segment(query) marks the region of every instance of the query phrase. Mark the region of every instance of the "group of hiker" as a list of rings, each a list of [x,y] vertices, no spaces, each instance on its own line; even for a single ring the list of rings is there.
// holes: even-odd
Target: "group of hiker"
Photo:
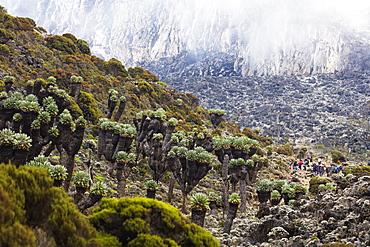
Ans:
[[[343,170],[343,165],[335,166],[337,165],[332,164],[329,166],[325,166],[323,163],[321,158],[317,159],[317,163],[314,163],[312,157],[306,157],[308,158],[298,160],[293,162],[294,161],[290,161],[291,169],[296,170],[307,170],[307,168],[312,167],[312,176],[324,176],[325,172],[328,177],[329,177],[334,173],[338,173]]]

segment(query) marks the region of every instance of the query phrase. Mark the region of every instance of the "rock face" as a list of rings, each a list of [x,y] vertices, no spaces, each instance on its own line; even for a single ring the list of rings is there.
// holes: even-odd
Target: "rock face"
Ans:
[[[368,120],[370,112],[370,104],[368,100],[370,93],[369,86],[370,76],[366,74],[348,74],[339,73],[333,74],[310,76],[288,76],[242,77],[190,77],[170,78],[166,82],[181,91],[192,93],[200,99],[200,105],[207,109],[217,108],[227,110],[229,119],[243,126],[261,130],[260,134],[278,138],[276,139],[288,138],[293,141],[302,138],[311,143],[329,146],[340,145],[359,153],[370,148],[368,132]]]
[[[297,201],[294,207],[284,205],[280,206],[274,206],[270,208],[270,214],[260,219],[252,217],[257,212],[251,211],[246,215],[238,215],[234,222],[233,229],[230,234],[222,234],[219,229],[212,228],[210,223],[209,228],[215,236],[219,236],[220,242],[226,246],[325,246],[330,243],[350,243],[354,246],[370,246],[370,197],[365,193],[369,188],[370,177],[365,176],[351,181],[351,186],[338,193],[332,192],[326,192],[320,195],[316,198],[307,196]],[[212,217],[205,225],[213,221]]]
[[[369,23],[366,11],[370,4],[363,1],[343,1],[339,4],[333,0],[324,4],[317,0],[303,0],[298,2],[294,0],[236,1],[207,0],[203,1],[191,0],[166,1],[160,0],[125,1],[115,0],[106,1],[102,0],[39,0],[36,5],[33,0],[0,0],[0,4],[6,7],[10,14],[30,17],[36,20],[37,24],[55,35],[69,32],[88,41],[94,54],[106,58],[116,57],[127,66],[141,65],[163,78],[170,76],[207,75],[219,76],[250,75],[279,75],[329,73],[347,70],[365,70],[369,68],[368,52],[369,48],[369,34],[362,30],[368,30]]]

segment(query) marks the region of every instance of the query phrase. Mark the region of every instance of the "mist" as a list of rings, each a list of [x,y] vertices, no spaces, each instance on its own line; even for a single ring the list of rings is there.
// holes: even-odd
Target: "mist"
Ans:
[[[8,10],[9,14],[33,18],[41,26],[53,34],[73,33],[79,38],[87,40],[91,46],[93,53],[106,59],[116,57],[131,66],[144,61],[154,61],[164,57],[172,57],[186,50],[199,58],[208,53],[226,53],[240,58],[234,67],[240,67],[245,75],[257,70],[259,74],[271,74],[323,72],[330,72],[343,69],[351,52],[350,47],[359,43],[369,44],[370,16],[370,1],[358,0],[233,0],[226,1],[214,0],[85,0],[40,0],[36,3],[32,0],[0,0],[0,4]]]

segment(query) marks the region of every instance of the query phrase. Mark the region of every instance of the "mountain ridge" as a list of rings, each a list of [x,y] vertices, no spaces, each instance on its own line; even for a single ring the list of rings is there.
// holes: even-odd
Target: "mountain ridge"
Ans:
[[[322,4],[318,5],[317,1],[303,1],[298,4],[293,1],[251,1],[244,3],[233,1],[226,5],[221,1],[214,2],[210,5],[193,1],[146,1],[142,2],[132,1],[66,1],[44,0],[34,4],[29,0],[2,0],[0,3],[7,7],[12,14],[29,15],[50,32],[56,34],[71,32],[89,42],[93,54],[108,59],[114,56],[130,67],[140,65],[150,70],[162,79],[176,75],[191,74],[200,76],[211,73],[209,66],[228,70],[232,68],[232,75],[252,76],[257,75],[281,75],[331,73],[355,69],[360,71],[369,70],[369,60],[364,56],[369,48],[369,33],[364,31],[370,22],[360,23],[353,23],[353,15],[357,13],[360,18],[364,15],[359,6],[346,9],[348,13],[337,5]],[[225,59],[225,57],[232,58],[225,66],[208,58]],[[216,76],[227,76],[230,74],[216,74]],[[172,66],[171,72],[165,67]]]

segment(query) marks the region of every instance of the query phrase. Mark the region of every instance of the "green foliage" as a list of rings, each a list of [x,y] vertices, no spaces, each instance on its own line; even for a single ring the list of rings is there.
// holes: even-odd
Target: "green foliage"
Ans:
[[[128,153],[124,151],[118,151],[115,157],[116,161],[119,162],[132,163],[136,163],[136,155],[133,153]]]
[[[77,186],[85,187],[85,188],[89,187],[90,183],[90,177],[88,173],[84,171],[78,171],[74,173],[72,177],[72,182]]]
[[[96,182],[93,186],[91,190],[91,194],[92,193],[96,195],[105,196],[109,193],[109,189],[107,185],[103,182],[100,181]]]
[[[316,195],[318,192],[318,186],[321,184],[325,185],[326,184],[330,182],[328,179],[321,177],[312,177],[309,182],[309,192]]]
[[[339,151],[337,150],[333,150],[331,151],[332,161],[334,163],[342,163],[347,161],[346,157]]]
[[[104,68],[107,74],[111,74],[113,76],[118,77],[116,76],[126,77],[128,76],[128,72],[127,71],[120,61],[114,58],[113,58],[106,62]]]
[[[0,221],[0,243],[4,246],[37,246],[35,229],[42,232],[48,237],[47,246],[77,247],[84,246],[119,246],[117,245],[105,245],[104,242],[109,243],[117,242],[116,238],[105,234],[98,235],[97,231],[87,223],[85,216],[78,212],[70,197],[61,189],[53,187],[53,183],[45,168],[22,166],[18,168],[12,165],[0,165],[0,207],[1,214]]]
[[[281,190],[284,185],[288,183],[287,182],[286,180],[276,180],[272,181],[273,185],[273,189],[277,190]]]
[[[229,198],[229,203],[238,204],[241,202],[240,196],[236,193],[232,193]]]
[[[211,113],[215,113],[214,114],[222,116],[226,114],[226,111],[225,110],[217,109],[211,109],[207,112]]]
[[[129,68],[128,71],[129,75],[133,78],[137,80],[138,79],[142,79],[147,81],[158,82],[159,80],[155,75],[149,72],[149,71],[144,69],[140,67],[137,67],[133,68]]]
[[[110,233],[118,238],[124,247],[131,241],[133,246],[138,246],[143,243],[144,239],[148,241],[157,241],[155,243],[162,241],[173,244],[168,246],[177,246],[172,242],[176,242],[180,246],[219,246],[218,241],[209,233],[202,228],[193,224],[189,224],[188,222],[177,209],[170,205],[156,200],[137,197],[132,199],[128,198],[112,199],[102,199],[99,207],[95,209],[93,213],[89,218],[91,223],[98,229]],[[161,237],[161,240],[154,240],[148,235]],[[146,234],[145,236],[139,234]]]
[[[277,153],[289,156],[293,155],[293,148],[289,145],[291,144],[287,143],[285,145],[278,147],[276,151]]]
[[[273,183],[270,181],[266,179],[264,179],[259,182],[258,190],[261,191],[271,191],[273,188]]]
[[[81,90],[78,105],[82,111],[85,118],[89,121],[94,124],[97,123],[98,119],[104,116],[102,112],[99,108],[97,102],[92,94],[82,91]]]
[[[27,134],[21,133],[15,133],[13,137],[14,138],[13,143],[13,149],[24,149],[28,150],[32,145],[32,140]]]
[[[302,147],[299,151],[297,157],[299,159],[304,159],[306,155],[307,149],[306,147]]]
[[[89,46],[87,42],[86,41],[81,39],[77,39],[76,42],[76,44],[81,53],[89,55],[91,55],[91,51]]]
[[[58,137],[59,135],[59,129],[55,126],[51,127],[48,131],[49,135],[53,136],[54,137]]]
[[[170,239],[163,239],[160,237],[147,234],[139,234],[136,238],[128,243],[128,247],[154,247],[152,246],[159,247],[175,247],[179,246],[176,242]]]
[[[156,189],[158,188],[158,184],[157,182],[153,180],[150,180],[146,182],[145,185],[147,189],[157,190]]]
[[[352,174],[356,176],[370,176],[370,166],[361,166],[357,167],[346,167],[343,171],[343,173],[345,176],[349,174]]]
[[[195,193],[190,199],[190,204],[191,208],[202,209],[206,209],[208,208],[209,200],[207,195],[203,193]]]
[[[278,200],[281,198],[281,194],[278,192],[280,191],[274,190],[271,192],[271,199]]]
[[[54,165],[49,168],[49,173],[52,178],[56,180],[65,180],[67,176],[67,170],[64,166],[60,165]]]
[[[78,49],[74,42],[70,39],[62,36],[57,35],[53,35],[55,36],[52,36],[45,38],[46,44],[49,48],[58,50],[64,54],[68,54],[75,55],[78,50]]]

